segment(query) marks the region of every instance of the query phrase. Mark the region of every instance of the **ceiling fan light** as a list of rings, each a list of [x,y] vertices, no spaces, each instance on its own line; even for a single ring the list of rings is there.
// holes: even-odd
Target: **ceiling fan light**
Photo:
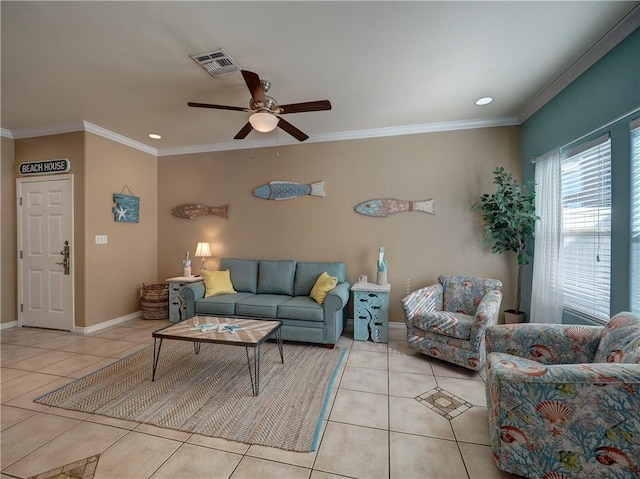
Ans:
[[[277,126],[279,121],[278,117],[270,113],[262,112],[258,112],[253,114],[249,117],[249,121],[252,127],[256,130],[260,132],[270,132],[274,130]]]

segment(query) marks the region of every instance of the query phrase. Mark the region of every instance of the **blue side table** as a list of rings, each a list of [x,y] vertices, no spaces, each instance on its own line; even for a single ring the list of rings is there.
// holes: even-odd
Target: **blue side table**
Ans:
[[[370,337],[373,342],[387,343],[388,337],[388,317],[390,284],[382,285],[370,283],[356,283],[351,287],[354,297],[354,340],[366,341]]]
[[[186,306],[180,295],[180,291],[186,284],[202,281],[205,279],[201,276],[190,276],[184,277],[174,277],[166,279],[165,281],[169,282],[169,321],[172,323],[177,323],[184,319],[186,315],[185,310]]]

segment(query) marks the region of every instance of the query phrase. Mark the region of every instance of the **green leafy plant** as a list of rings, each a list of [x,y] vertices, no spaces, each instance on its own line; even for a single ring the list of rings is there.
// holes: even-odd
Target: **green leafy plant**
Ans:
[[[534,235],[535,221],[540,218],[535,214],[535,182],[529,181],[521,188],[513,176],[502,167],[496,167],[493,173],[494,179],[493,183],[497,185],[497,191],[492,194],[484,194],[472,207],[476,210],[481,212],[485,225],[485,238],[484,243],[491,246],[491,252],[501,254],[507,252],[513,252],[517,254],[518,271],[516,304],[515,313],[520,313],[521,297],[521,285],[523,266],[529,263],[530,257],[527,247],[527,241]]]

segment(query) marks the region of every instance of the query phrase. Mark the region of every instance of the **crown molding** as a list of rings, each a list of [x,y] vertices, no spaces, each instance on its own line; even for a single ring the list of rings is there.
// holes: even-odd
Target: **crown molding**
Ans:
[[[89,132],[135,149],[158,157],[158,150],[140,142],[131,139],[106,129],[85,121],[83,122],[85,131]]]
[[[213,144],[195,145],[182,147],[162,148],[158,149],[157,157],[168,156],[183,155],[235,150],[252,149],[277,146],[283,146],[297,144],[300,142],[287,138],[278,138],[276,139],[264,139],[258,140],[250,139],[243,141],[239,141]],[[307,140],[305,143],[311,142],[311,140]]]
[[[55,125],[43,127],[38,127],[19,129],[15,130],[1,129],[2,136],[15,140],[22,139],[84,131],[89,132],[152,155],[157,156],[158,150],[149,146],[88,122],[87,121],[78,122]]]
[[[431,123],[372,129],[351,131],[318,135],[312,138],[312,142],[338,141],[343,140],[361,139],[415,134],[439,132],[494,127],[511,126],[519,124],[517,117],[513,116],[502,117]]]
[[[157,149],[86,121],[78,123],[72,123],[47,127],[42,127],[14,130],[2,129],[2,135],[14,139],[19,139],[81,131],[92,133],[157,157],[164,156],[184,155],[201,153],[293,145],[300,144],[292,138],[273,138],[232,142]],[[519,125],[518,117],[513,116],[491,118],[431,123],[413,125],[321,134],[309,138],[305,143],[315,143],[405,135],[493,127],[510,126]]]
[[[519,125],[518,117],[513,116],[492,118],[432,123],[362,130],[358,130],[315,135],[306,140],[304,144],[313,143],[383,137],[459,130]],[[301,144],[292,138],[271,138],[260,140],[253,140],[215,144],[210,144],[158,149],[157,156],[171,156],[224,151],[293,145]]]
[[[83,131],[84,127],[83,122],[75,122],[69,123],[49,126],[35,127],[12,130],[8,130],[13,139],[21,139],[52,135]]]
[[[0,136],[3,137],[10,139],[15,139],[11,131],[3,128],[0,128]]]
[[[596,63],[633,32],[640,27],[640,5],[639,4],[590,48],[526,106],[518,115],[519,124],[523,123],[532,116],[578,77]]]

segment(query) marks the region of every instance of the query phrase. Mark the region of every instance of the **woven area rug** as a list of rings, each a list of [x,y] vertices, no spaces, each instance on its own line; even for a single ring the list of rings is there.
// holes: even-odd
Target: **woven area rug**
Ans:
[[[35,399],[39,403],[66,409],[92,413],[251,444],[259,444],[293,451],[308,452],[316,449],[323,417],[338,368],[346,351],[338,347],[333,350],[317,345],[284,344],[284,364],[281,363],[276,343],[267,342],[261,346],[260,385],[259,396],[253,397],[244,347],[203,344],[199,354],[194,354],[193,343],[165,340],[163,344],[155,381],[151,382],[153,345],[93,373]]]

